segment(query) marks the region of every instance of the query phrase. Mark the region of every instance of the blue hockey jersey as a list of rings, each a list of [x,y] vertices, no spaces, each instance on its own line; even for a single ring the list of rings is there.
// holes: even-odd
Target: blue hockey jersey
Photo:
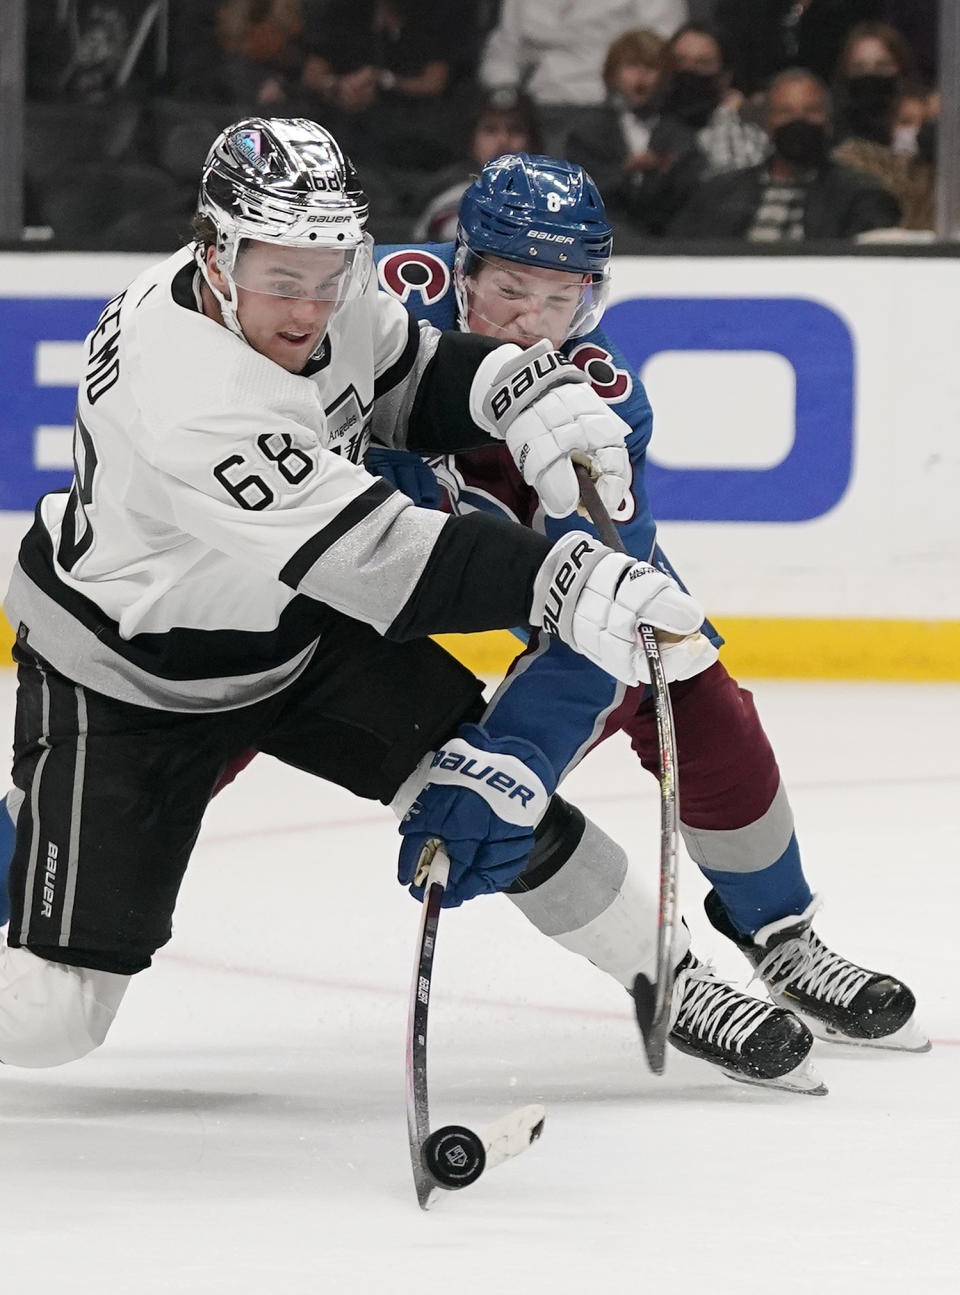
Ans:
[[[635,693],[635,706],[643,701],[644,689],[629,689],[551,636],[541,635],[517,661],[489,704],[483,723],[494,736],[519,735],[541,747],[559,779],[571,770],[608,729],[608,720]],[[657,545],[656,528],[644,484],[645,459],[654,417],[645,389],[611,339],[599,327],[584,336],[568,340],[560,349],[590,377],[594,389],[630,427],[625,439],[632,468],[631,488],[614,518],[626,551],[678,578]],[[485,510],[530,526],[554,539],[571,530],[595,532],[591,523],[577,514],[559,520],[545,515],[534,492],[522,479],[505,447],[463,453],[430,461],[454,512]],[[459,326],[457,301],[453,283],[454,243],[430,243],[412,246],[378,246],[375,251],[380,288],[396,297],[417,317],[445,330]],[[708,621],[702,629],[718,645],[722,641]]]

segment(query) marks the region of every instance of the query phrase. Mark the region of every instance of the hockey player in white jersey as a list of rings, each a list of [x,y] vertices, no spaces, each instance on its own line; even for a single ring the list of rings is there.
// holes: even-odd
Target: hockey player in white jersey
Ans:
[[[441,453],[503,439],[548,511],[562,516],[577,499],[571,452],[590,462],[608,506],[618,506],[629,476],[623,426],[564,357],[418,325],[399,303],[376,291],[363,195],[352,168],[328,133],[311,122],[249,119],[226,130],[210,150],[201,185],[197,244],[144,273],[107,306],[90,336],[78,396],[73,487],[41,499],[4,603],[17,636],[18,689],[14,757],[16,840],[10,876],[11,914],[7,946],[0,950],[0,1062],[41,1067],[80,1057],[103,1040],[130,979],[168,938],[177,891],[211,793],[232,758],[254,747],[367,797],[389,802],[426,753],[449,740],[484,742],[473,724],[483,710],[478,681],[424,635],[526,623],[545,626],[627,683],[641,678],[640,619],[680,636],[699,627],[703,612],[673,581],[651,567],[612,553],[586,533],[551,542],[519,526],[484,517],[453,518],[421,508],[358,465],[370,435],[389,446]],[[549,790],[531,744],[504,738],[485,747],[493,787],[523,824],[542,818]]]

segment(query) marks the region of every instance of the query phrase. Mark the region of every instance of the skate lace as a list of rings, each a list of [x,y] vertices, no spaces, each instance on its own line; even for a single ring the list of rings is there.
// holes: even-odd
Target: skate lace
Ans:
[[[769,1004],[741,993],[717,978],[713,965],[709,963],[695,966],[682,973],[685,977],[674,1027],[688,1032],[727,1051],[741,1051],[745,1042],[773,1009]]]
[[[757,966],[756,975],[774,992],[787,988],[806,993],[820,1000],[846,1007],[869,980],[873,973],[850,962],[826,947],[811,930],[802,936],[787,940],[772,950]]]
[[[750,983],[758,979],[771,990],[775,992],[783,989],[789,983],[804,974],[811,964],[812,954],[808,933],[804,932],[802,936],[786,939],[772,948],[758,963]]]

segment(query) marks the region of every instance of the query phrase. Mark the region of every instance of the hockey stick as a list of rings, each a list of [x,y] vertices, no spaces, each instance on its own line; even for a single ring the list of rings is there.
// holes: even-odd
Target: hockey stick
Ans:
[[[660,879],[656,983],[641,974],[636,977],[633,994],[636,1014],[650,1068],[657,1074],[663,1074],[673,986],[672,954],[678,913],[678,838],[677,761],[675,731],[670,696],[654,628],[641,622],[639,632],[649,668],[660,750]],[[575,462],[582,502],[603,543],[622,554],[626,550],[585,466]]]
[[[447,1125],[430,1132],[427,1075],[427,1027],[434,952],[443,895],[451,864],[440,840],[429,842],[420,869],[429,866],[411,992],[408,1025],[406,1063],[407,1118],[411,1163],[418,1202],[422,1210],[429,1209],[435,1189],[456,1190],[474,1183],[484,1171],[524,1151],[542,1132],[545,1116],[543,1105],[531,1105],[515,1110],[477,1133],[462,1125]]]

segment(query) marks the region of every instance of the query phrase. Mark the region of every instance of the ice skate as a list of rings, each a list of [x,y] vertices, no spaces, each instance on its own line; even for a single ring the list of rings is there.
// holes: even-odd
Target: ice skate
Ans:
[[[828,949],[811,929],[812,919],[821,902],[815,897],[804,913],[762,926],[751,938],[736,932],[714,890],[706,896],[705,908],[712,925],[740,947],[775,1003],[798,1014],[818,1039],[867,1047],[917,1052],[930,1051],[931,1043],[914,1019],[915,997],[908,987],[892,976],[860,967]]]
[[[674,984],[672,1018],[669,1040],[678,1050],[716,1066],[728,1076],[742,1082],[821,1096],[828,1091],[807,1059],[814,1040],[809,1030],[793,1013],[743,993],[718,978],[712,967],[701,963],[689,952],[680,964]]]

